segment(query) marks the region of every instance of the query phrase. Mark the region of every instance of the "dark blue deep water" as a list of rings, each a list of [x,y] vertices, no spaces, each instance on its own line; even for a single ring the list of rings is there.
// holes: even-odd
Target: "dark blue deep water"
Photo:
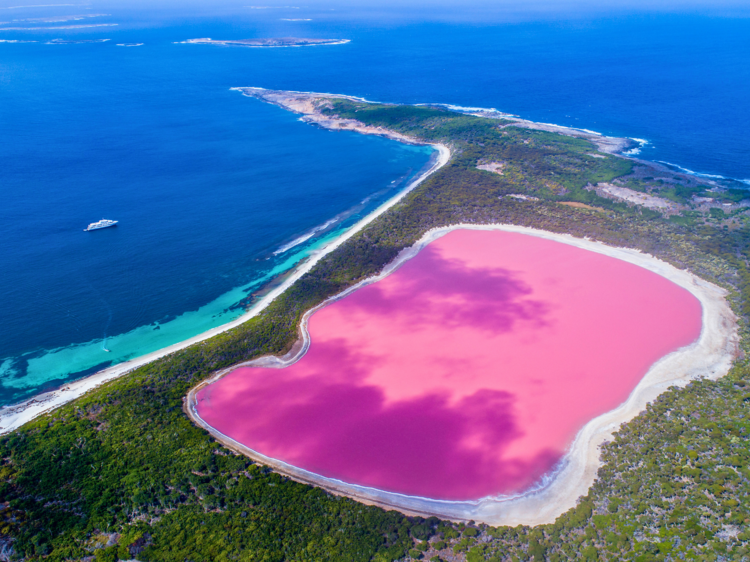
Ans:
[[[5,30],[63,23],[0,23],[0,39],[36,41],[0,44],[0,402],[6,404],[111,364],[175,343],[238,316],[238,302],[263,281],[291,266],[407,184],[429,161],[432,150],[352,133],[332,133],[299,122],[295,115],[229,91],[234,85],[342,93],[384,101],[404,103],[436,102],[476,107],[492,107],[527,118],[647,140],[640,157],[668,162],[701,173],[750,181],[750,64],[750,17],[693,13],[544,14],[510,18],[500,13],[464,13],[353,9],[345,6],[254,9],[237,6],[191,13],[170,8],[135,9],[93,4],[82,7],[0,8],[0,21],[83,14],[110,14],[66,23],[118,23],[110,27],[45,30]],[[193,37],[228,39],[277,36],[348,38],[347,45],[301,48],[256,49],[174,44]],[[118,228],[84,234],[83,227],[103,217],[120,220]],[[100,43],[44,44],[57,37],[68,40],[111,39]],[[290,243],[335,218],[325,229],[292,248]]]

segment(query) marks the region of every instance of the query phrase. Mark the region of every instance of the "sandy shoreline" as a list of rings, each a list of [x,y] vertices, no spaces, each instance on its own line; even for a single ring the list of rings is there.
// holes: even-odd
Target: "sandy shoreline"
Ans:
[[[450,150],[444,145],[432,145],[437,151],[437,156],[432,166],[412,182],[403,190],[362,219],[340,236],[319,250],[313,253],[291,273],[283,283],[268,293],[249,311],[231,322],[217,327],[184,341],[148,354],[113,366],[81,379],[65,384],[61,388],[35,396],[21,403],[0,408],[0,435],[11,432],[42,414],[68,403],[102,384],[122,376],[144,365],[236,327],[258,314],[269,305],[272,301],[312,268],[325,256],[337,248],[374,220],[396,204],[428,177],[447,163],[451,155]],[[368,131],[358,131],[367,134],[373,134]],[[409,143],[413,144],[417,141],[409,139]]]
[[[501,230],[526,234],[564,243],[626,261],[657,273],[689,291],[700,301],[702,308],[702,329],[698,341],[664,357],[652,366],[625,402],[617,408],[589,421],[579,432],[556,470],[537,489],[512,497],[489,497],[474,501],[447,501],[408,496],[350,484],[324,477],[265,456],[235,441],[205,423],[196,412],[196,393],[202,388],[240,366],[235,366],[219,372],[190,391],[185,409],[190,418],[225,445],[294,479],[321,487],[333,493],[348,496],[363,502],[412,514],[431,515],[457,520],[473,520],[495,525],[535,525],[551,523],[561,514],[575,506],[577,498],[586,494],[593,483],[600,464],[599,455],[601,444],[613,438],[612,434],[621,424],[634,418],[652,401],[671,386],[683,386],[698,378],[716,379],[727,373],[737,353],[739,339],[736,319],[725,298],[725,290],[649,255],[631,249],[615,248],[585,239],[512,225],[458,225],[429,231],[413,246],[405,250],[377,276],[367,279],[305,313],[300,327],[302,338],[291,352],[282,358],[262,357],[242,365],[282,368],[299,360],[309,348],[310,339],[307,327],[309,319],[316,311],[365,285],[378,281],[393,272],[432,241],[455,229]]]
[[[302,338],[285,358],[263,357],[245,364],[280,368],[299,359],[309,348],[308,320],[315,311],[364,285],[389,275],[431,241],[457,228],[496,229],[542,237],[624,260],[659,274],[691,292],[701,303],[703,310],[703,327],[698,341],[663,358],[652,366],[624,404],[588,422],[579,432],[556,473],[537,489],[515,497],[490,497],[475,501],[456,502],[406,496],[348,484],[311,473],[263,456],[223,435],[203,422],[195,411],[195,394],[198,389],[240,365],[218,373],[189,392],[185,410],[193,421],[204,428],[222,443],[293,478],[360,501],[413,514],[432,515],[458,520],[474,520],[496,525],[535,525],[553,522],[555,518],[575,504],[578,497],[587,493],[599,468],[599,448],[623,422],[629,421],[644,409],[646,404],[673,385],[681,386],[698,377],[716,379],[727,373],[735,356],[739,339],[735,317],[725,299],[726,291],[691,274],[636,250],[610,247],[593,241],[512,225],[459,225],[431,230],[415,245],[406,249],[377,276],[367,280],[328,300],[306,314],[301,325]],[[311,269],[320,260],[398,202],[425,179],[448,162],[452,153],[445,145],[432,145],[439,154],[431,167],[402,191],[298,266],[280,285],[269,292],[254,308],[233,321],[182,342],[112,367],[16,405],[0,408],[0,435],[10,432],[40,415],[67,403],[96,387],[153,361],[238,326],[259,313],[275,298]],[[411,144],[424,144],[413,138],[379,127],[371,127],[354,120],[328,118],[319,113],[315,102],[321,98],[361,99],[342,95],[271,91],[258,88],[233,88],[243,93],[303,115],[302,120],[335,130],[346,130],[378,135]],[[604,152],[615,152],[624,148],[623,139],[612,139],[553,125],[537,124],[518,119],[519,124],[574,136],[586,136]]]

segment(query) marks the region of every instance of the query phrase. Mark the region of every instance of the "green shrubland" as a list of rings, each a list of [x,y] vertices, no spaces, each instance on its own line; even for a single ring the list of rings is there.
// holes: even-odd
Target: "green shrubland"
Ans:
[[[501,527],[418,518],[357,503],[290,480],[224,448],[191,423],[182,410],[187,391],[216,370],[265,354],[287,352],[295,340],[300,317],[314,305],[378,271],[430,228],[461,223],[509,223],[592,238],[608,244],[640,249],[727,288],[744,334],[750,312],[749,231],[745,212],[708,213],[692,208],[671,217],[597,196],[591,185],[611,180],[641,191],[665,190],[664,196],[688,204],[692,195],[704,193],[707,186],[664,175],[664,170],[642,173],[632,161],[613,156],[594,157],[595,147],[585,140],[511,126],[508,122],[463,115],[437,108],[376,105],[331,99],[325,112],[392,129],[429,142],[446,142],[454,153],[450,162],[397,205],[321,261],[258,316],[235,329],[150,364],[105,385],[0,439],[0,546],[15,559],[39,560],[248,561],[388,561],[411,558],[481,560],[741,560],[750,556],[750,447],[750,368],[743,359],[721,381],[698,381],[666,392],[603,447],[603,465],[590,492],[552,524],[535,528]],[[502,175],[477,169],[479,161],[503,163]],[[599,210],[561,206],[560,201],[585,203]],[[532,194],[538,201],[515,200],[510,194]]]

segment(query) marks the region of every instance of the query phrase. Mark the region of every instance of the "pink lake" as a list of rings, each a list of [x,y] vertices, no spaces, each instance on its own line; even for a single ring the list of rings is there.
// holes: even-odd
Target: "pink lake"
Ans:
[[[623,403],[653,363],[665,355],[698,339],[701,328],[701,305],[692,294],[653,272],[614,258],[534,236],[500,231],[456,230],[436,240],[387,278],[362,288],[315,313],[309,321],[311,348],[297,363],[283,369],[240,367],[197,393],[197,411],[205,421],[229,437],[265,455],[324,476],[392,492],[447,500],[466,500],[525,490],[554,467],[585,423]]]

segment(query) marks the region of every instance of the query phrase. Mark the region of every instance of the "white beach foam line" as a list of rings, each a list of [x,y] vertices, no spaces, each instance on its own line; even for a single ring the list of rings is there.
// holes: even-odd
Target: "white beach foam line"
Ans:
[[[325,229],[339,221],[338,217],[335,217],[327,221],[321,225],[315,227],[303,235],[280,247],[280,248],[273,252],[273,255],[278,255],[287,251],[292,248],[301,244],[308,240]]]
[[[675,168],[687,174],[699,177],[713,179],[720,179],[724,180],[729,179],[724,176],[716,174],[711,174],[696,172],[676,164],[665,161],[656,161],[664,165]],[[743,179],[738,181],[744,181]]]
[[[628,138],[638,144],[638,146],[628,150],[622,152],[622,155],[627,156],[635,156],[641,153],[642,149],[651,143],[647,140],[633,137]]]
[[[578,498],[586,494],[594,482],[600,463],[600,448],[622,424],[636,417],[647,405],[672,386],[683,386],[699,378],[718,379],[727,373],[737,353],[739,338],[736,318],[726,300],[727,291],[684,270],[679,269],[650,255],[631,249],[613,247],[586,239],[513,225],[458,225],[430,230],[413,246],[406,249],[378,275],[363,281],[326,301],[305,314],[301,322],[301,340],[288,355],[282,358],[267,356],[222,370],[190,391],[186,411],[193,421],[205,429],[225,445],[294,479],[321,487],[333,493],[348,496],[363,502],[412,514],[467,521],[472,520],[493,525],[536,525],[552,523],[560,515],[575,506]],[[309,348],[310,338],[307,327],[310,318],[316,311],[366,285],[383,279],[413,257],[430,242],[456,229],[499,230],[541,237],[616,258],[655,272],[691,292],[702,304],[702,327],[700,337],[696,342],[663,357],[652,366],[624,403],[617,408],[589,421],[579,432],[561,462],[535,486],[526,492],[512,496],[487,497],[474,501],[450,501],[411,496],[351,484],[325,477],[268,457],[233,440],[202,420],[196,410],[196,395],[199,390],[240,366],[258,366],[282,368],[299,360]]]
[[[42,414],[64,405],[106,382],[113,380],[142,366],[236,327],[257,315],[263,310],[277,297],[317,264],[322,258],[336,249],[371,222],[395,205],[428,177],[447,163],[451,155],[450,151],[445,145],[432,145],[439,153],[432,166],[408,185],[405,189],[387,201],[321,249],[314,253],[303,263],[278,287],[270,292],[249,311],[231,322],[207,331],[197,336],[162,349],[103,370],[88,377],[66,384],[62,388],[38,395],[19,404],[0,408],[0,436],[18,428]]]

